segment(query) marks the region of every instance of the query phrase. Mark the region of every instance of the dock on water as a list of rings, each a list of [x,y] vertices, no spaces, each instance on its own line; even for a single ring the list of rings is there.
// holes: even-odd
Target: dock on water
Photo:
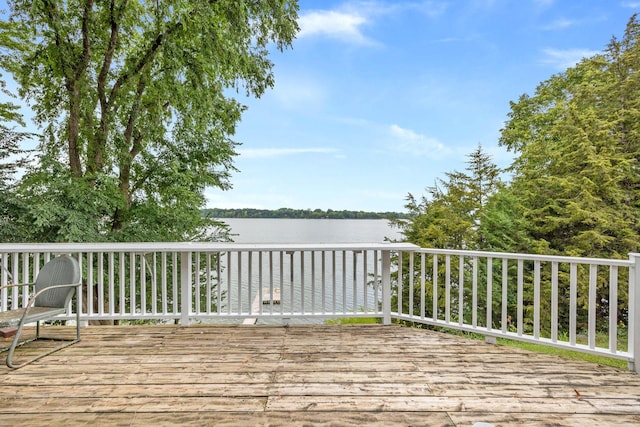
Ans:
[[[262,305],[278,304],[279,305],[281,301],[281,295],[280,288],[262,288],[262,293],[258,292],[253,300],[250,313],[255,314],[260,313]],[[243,324],[248,325],[252,325],[257,323],[257,318],[246,318],[243,322]]]

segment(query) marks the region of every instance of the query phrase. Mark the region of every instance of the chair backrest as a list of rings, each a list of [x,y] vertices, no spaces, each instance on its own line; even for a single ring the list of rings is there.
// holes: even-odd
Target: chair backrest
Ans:
[[[76,284],[80,283],[81,277],[80,267],[78,261],[74,258],[67,255],[61,255],[47,262],[39,272],[34,284],[36,293],[43,289],[53,285],[72,284]],[[45,292],[36,298],[35,305],[38,306],[55,307],[62,308],[67,306],[75,291],[74,287],[60,288]]]

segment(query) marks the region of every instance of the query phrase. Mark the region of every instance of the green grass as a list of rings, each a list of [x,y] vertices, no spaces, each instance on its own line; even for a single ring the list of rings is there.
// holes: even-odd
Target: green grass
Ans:
[[[502,338],[497,339],[498,344],[522,349],[530,351],[552,355],[556,355],[567,359],[584,361],[592,363],[610,366],[622,369],[627,369],[627,361],[601,356],[569,350],[561,348],[551,347],[543,345],[525,342],[506,339]]]
[[[585,361],[591,363],[604,365],[622,369],[628,369],[627,361],[560,348],[503,338],[497,338],[497,344],[545,354],[559,356],[571,360],[576,360]],[[382,319],[376,318],[359,317],[355,318],[340,318],[327,320],[326,324],[336,325],[339,324],[373,324],[380,323]],[[484,340],[484,335],[455,330],[456,329],[434,327],[433,329],[442,332],[454,335],[463,336],[470,339]],[[621,327],[619,331],[618,349],[625,349],[627,344],[625,331]],[[596,334],[596,342],[598,346],[606,347],[608,340],[608,334]]]
[[[379,318],[359,317],[353,318],[346,318],[328,319],[325,323],[329,325],[354,324],[375,324],[380,323],[381,320]]]

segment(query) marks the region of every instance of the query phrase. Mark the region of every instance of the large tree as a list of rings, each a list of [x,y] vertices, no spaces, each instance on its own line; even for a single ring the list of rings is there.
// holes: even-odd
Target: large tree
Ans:
[[[486,240],[479,232],[489,200],[501,187],[500,170],[493,162],[490,155],[479,146],[468,155],[467,166],[464,172],[456,171],[446,173],[446,179],[438,179],[434,186],[427,188],[428,194],[417,198],[410,193],[407,200],[408,218],[392,221],[401,229],[407,240],[423,247],[429,247],[459,249],[486,249]]]
[[[501,137],[501,143],[518,155],[512,167],[514,175],[511,191],[517,199],[524,219],[521,223],[534,244],[533,250],[582,256],[626,257],[628,252],[637,250],[640,240],[638,209],[640,205],[640,179],[638,163],[640,158],[640,25],[635,15],[629,22],[622,40],[613,38],[603,53],[587,59],[540,84],[533,96],[523,95],[516,103],[512,103],[510,117]]]
[[[199,211],[204,205],[204,190],[208,185],[228,189],[235,144],[231,139],[244,107],[232,97],[238,90],[256,98],[275,83],[267,50],[272,46],[281,50],[290,45],[297,30],[297,4],[295,0],[107,0],[103,1],[87,0],[10,0],[11,19],[30,29],[35,42],[30,49],[12,52],[13,61],[6,66],[20,86],[20,93],[31,105],[44,134],[38,163],[24,178],[21,192],[29,209],[33,240],[174,240],[195,238],[209,224]]]

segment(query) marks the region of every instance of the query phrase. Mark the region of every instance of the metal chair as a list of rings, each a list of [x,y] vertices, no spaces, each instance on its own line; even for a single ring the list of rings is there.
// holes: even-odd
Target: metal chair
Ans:
[[[3,352],[8,351],[6,362],[7,366],[14,369],[24,366],[80,341],[80,324],[79,320],[80,302],[81,271],[78,261],[74,258],[67,255],[62,255],[47,262],[39,272],[35,281],[31,284],[11,284],[0,287],[0,291],[12,287],[33,285],[35,294],[31,297],[26,307],[0,312],[0,328],[17,327],[15,335],[10,346],[0,351]],[[66,312],[75,291],[76,295],[76,338],[56,338],[40,336],[40,321],[49,320]],[[16,347],[38,339],[64,341],[66,343],[21,364],[13,364],[12,359]],[[36,322],[36,337],[19,342],[24,325]]]

